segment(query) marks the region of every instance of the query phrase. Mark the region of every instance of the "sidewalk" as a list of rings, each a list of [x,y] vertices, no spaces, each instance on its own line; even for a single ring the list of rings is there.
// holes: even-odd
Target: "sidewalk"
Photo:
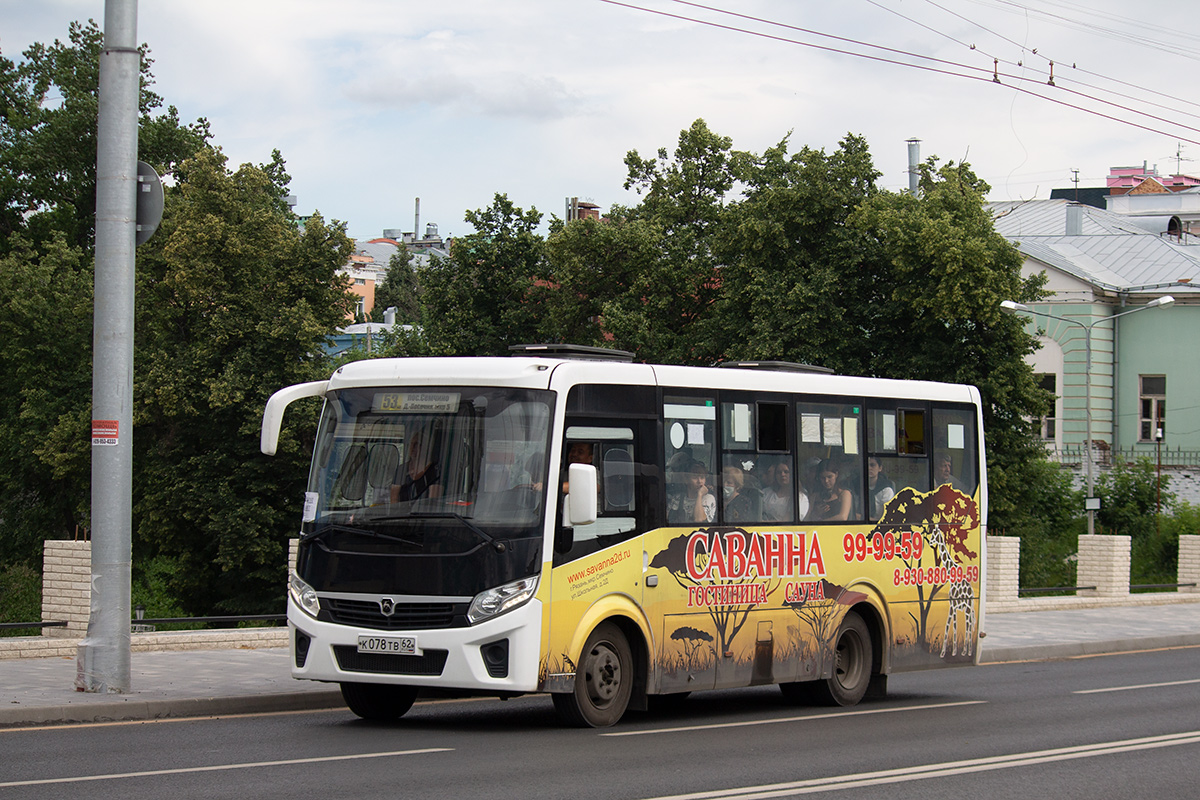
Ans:
[[[289,650],[283,648],[134,652],[131,656],[131,692],[127,694],[98,694],[75,691],[76,661],[73,657],[36,658],[0,660],[0,727],[26,725],[204,716],[340,707],[344,705],[337,685],[295,680],[290,675]]]
[[[131,694],[88,694],[75,691],[76,659],[69,657],[0,660],[0,727],[9,726],[216,715],[341,707],[342,701],[337,685],[292,680],[289,670],[289,652],[284,648],[135,652],[131,656]],[[1058,658],[1200,644],[1200,602],[1169,605],[996,613],[986,614],[980,661],[987,663]]]

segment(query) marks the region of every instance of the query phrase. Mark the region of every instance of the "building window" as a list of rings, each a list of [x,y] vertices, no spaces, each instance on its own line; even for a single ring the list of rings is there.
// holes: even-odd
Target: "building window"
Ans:
[[[1057,403],[1057,376],[1052,373],[1035,374],[1035,378],[1040,388],[1052,395],[1050,414],[1040,417],[1038,426],[1041,438],[1045,441],[1055,441],[1057,437],[1057,431],[1055,411]]]
[[[1166,377],[1161,375],[1156,376],[1142,375],[1140,379],[1140,413],[1141,423],[1139,440],[1145,442],[1155,442],[1159,436],[1165,436]]]

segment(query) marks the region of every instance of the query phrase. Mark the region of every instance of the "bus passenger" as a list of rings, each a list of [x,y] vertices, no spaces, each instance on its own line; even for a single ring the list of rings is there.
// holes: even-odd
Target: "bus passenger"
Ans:
[[[756,488],[747,484],[744,472],[741,467],[734,465],[727,465],[723,472],[724,521],[728,523],[745,523],[761,521],[761,499]]]
[[[811,519],[821,521],[843,521],[849,519],[853,499],[851,493],[838,485],[839,468],[829,459],[821,462],[818,474],[819,486],[812,499],[812,510]]]
[[[703,463],[692,459],[687,453],[682,451],[672,457],[670,475],[683,480],[679,483],[673,483],[668,498],[668,523],[689,523],[712,522],[716,516],[716,498],[707,484],[707,471]]]
[[[868,497],[871,504],[872,519],[876,520],[882,518],[884,505],[895,496],[895,485],[882,470],[881,463],[877,457],[872,456],[867,459],[868,473]]]
[[[965,486],[953,473],[952,456],[948,453],[941,453],[936,460],[935,481],[935,486],[940,486],[944,484],[948,484],[953,488],[965,494],[968,493]]]
[[[787,461],[781,461],[768,469],[766,485],[763,491],[763,520],[770,522],[788,522],[793,520],[793,486],[791,466]],[[809,510],[809,499],[803,489],[796,489],[799,502],[799,519],[803,519]]]

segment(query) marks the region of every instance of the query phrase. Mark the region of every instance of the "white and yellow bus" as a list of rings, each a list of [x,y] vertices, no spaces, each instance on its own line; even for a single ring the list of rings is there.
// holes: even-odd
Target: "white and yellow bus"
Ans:
[[[326,380],[285,388],[271,397],[263,418],[262,451],[274,454],[285,407],[301,397],[324,397],[302,520],[297,564],[289,579],[288,617],[295,678],[339,683],[349,709],[363,718],[390,719],[406,713],[422,687],[501,696],[548,691],[565,722],[586,726],[609,726],[656,695],[680,695],[702,689],[778,683],[785,698],[848,705],[885,693],[889,673],[975,663],[981,621],[987,498],[980,397],[973,386],[839,376],[783,363],[740,364],[721,369],[636,364],[617,351],[551,345],[522,347],[512,358],[379,359],[347,364]]]

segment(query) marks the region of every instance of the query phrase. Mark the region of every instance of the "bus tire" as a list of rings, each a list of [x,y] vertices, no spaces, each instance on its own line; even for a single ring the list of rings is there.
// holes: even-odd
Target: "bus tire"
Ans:
[[[396,685],[343,682],[340,687],[343,698],[349,709],[361,719],[376,721],[393,721],[404,715],[413,706],[418,691],[416,687]]]
[[[576,727],[609,727],[619,721],[628,707],[635,678],[632,651],[625,636],[618,626],[610,622],[604,622],[591,633],[581,653],[576,671],[574,692],[552,694],[556,711],[566,724]]]
[[[821,705],[854,706],[863,698],[870,684],[872,665],[872,644],[869,631],[865,623],[857,613],[849,611],[841,624],[835,639],[833,674],[829,679],[814,683],[813,688],[814,699]]]

